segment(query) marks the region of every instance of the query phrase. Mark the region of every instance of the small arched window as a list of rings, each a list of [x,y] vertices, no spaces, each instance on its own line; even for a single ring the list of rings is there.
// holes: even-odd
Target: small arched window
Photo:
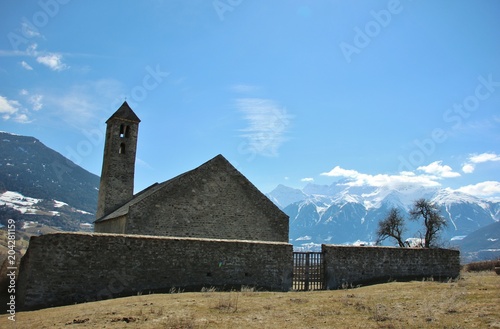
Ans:
[[[119,154],[125,154],[125,145],[126,144],[122,143],[121,142],[119,150]]]
[[[127,125],[121,124],[120,127],[120,132],[119,134],[120,138],[127,138],[129,137],[129,133],[130,127]]]

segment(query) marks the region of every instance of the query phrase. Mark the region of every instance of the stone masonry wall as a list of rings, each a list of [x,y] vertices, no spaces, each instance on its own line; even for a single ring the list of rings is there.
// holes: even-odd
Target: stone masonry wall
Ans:
[[[95,223],[95,226],[94,231],[98,233],[106,233],[125,234],[126,221],[127,219],[126,215],[107,220],[103,222],[101,222]]]
[[[17,299],[21,309],[29,310],[98,300],[154,292],[167,292],[173,287],[199,292],[202,287],[232,288],[243,285],[261,287],[268,290],[285,291],[290,290],[292,277],[292,246],[286,243],[199,239],[103,234],[58,233],[45,235],[31,238],[29,247],[21,262]]]
[[[130,207],[125,232],[130,234],[154,235],[199,238],[222,239],[236,239],[240,240],[289,242],[289,217],[281,211],[264,195],[222,157],[217,157],[197,169],[177,178],[169,185]]]
[[[322,245],[327,289],[339,289],[345,284],[352,284],[382,282],[391,279],[407,279],[429,277],[433,277],[437,279],[456,278],[460,271],[460,255],[458,250],[442,249],[402,248],[380,247],[360,247],[344,246]]]

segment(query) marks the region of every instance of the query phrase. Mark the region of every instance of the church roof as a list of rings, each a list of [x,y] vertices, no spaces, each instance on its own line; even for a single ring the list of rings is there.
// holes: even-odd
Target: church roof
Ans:
[[[124,101],[124,102],[120,107],[106,122],[106,123],[112,119],[118,118],[119,119],[130,121],[138,123],[141,121],[138,117],[130,107],[126,101]]]
[[[253,192],[263,195],[248,179],[235,168],[231,164],[225,157],[220,154],[196,168],[186,172],[162,183],[156,183],[136,194],[131,200],[112,212],[96,220],[95,222],[102,222],[111,219],[120,217],[128,214],[130,207],[139,202],[154,194],[160,190],[165,188],[169,188],[175,185],[180,179],[182,177],[189,175],[196,175],[197,172],[208,170],[221,170],[234,171],[237,175],[238,179],[242,180],[248,188],[256,190]],[[264,202],[269,202],[275,207],[267,197],[263,197]],[[280,210],[276,206],[276,210]]]

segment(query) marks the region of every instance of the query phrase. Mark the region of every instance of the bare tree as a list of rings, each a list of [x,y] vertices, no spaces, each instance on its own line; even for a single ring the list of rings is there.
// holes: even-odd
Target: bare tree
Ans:
[[[377,244],[389,237],[394,238],[397,242],[400,247],[405,247],[406,245],[402,238],[402,236],[405,230],[404,219],[400,214],[398,208],[392,208],[386,218],[378,223],[377,238]]]
[[[425,248],[428,248],[437,246],[437,240],[440,232],[443,228],[447,226],[447,223],[443,216],[439,213],[437,206],[428,200],[422,198],[415,201],[413,207],[410,211],[410,220],[417,220],[423,217],[425,230],[424,245]]]

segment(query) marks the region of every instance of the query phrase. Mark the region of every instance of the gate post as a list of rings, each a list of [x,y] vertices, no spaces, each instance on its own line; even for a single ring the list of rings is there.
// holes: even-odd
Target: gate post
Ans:
[[[309,278],[310,260],[310,253],[306,253],[305,272],[305,285],[304,289],[305,291],[309,291]]]

